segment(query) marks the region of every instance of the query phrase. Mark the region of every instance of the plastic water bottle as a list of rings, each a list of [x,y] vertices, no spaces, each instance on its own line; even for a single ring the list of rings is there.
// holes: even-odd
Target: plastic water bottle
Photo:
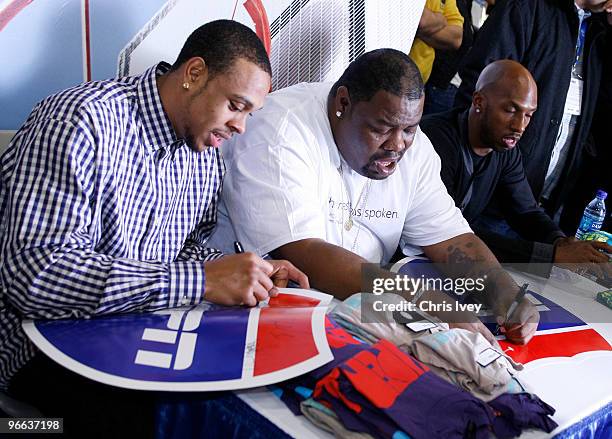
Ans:
[[[600,230],[605,219],[606,211],[604,200],[606,199],[607,193],[602,190],[598,190],[596,194],[596,198],[591,201],[586,207],[578,228],[575,235],[577,239],[582,240],[585,234],[592,231],[598,231]]]

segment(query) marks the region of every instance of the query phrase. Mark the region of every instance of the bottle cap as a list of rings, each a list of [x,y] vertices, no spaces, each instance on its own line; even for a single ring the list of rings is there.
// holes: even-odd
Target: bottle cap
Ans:
[[[596,196],[598,198],[602,199],[606,199],[607,195],[607,191],[606,193],[605,191],[600,189],[600,190],[597,191]]]

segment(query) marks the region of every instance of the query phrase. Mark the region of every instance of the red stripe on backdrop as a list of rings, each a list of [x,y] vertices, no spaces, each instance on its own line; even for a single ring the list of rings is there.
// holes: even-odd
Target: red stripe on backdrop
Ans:
[[[254,376],[266,374],[295,365],[315,356],[319,353],[313,337],[312,322],[313,308],[320,301],[284,293],[281,298],[271,299],[270,306],[262,309],[260,313],[257,338]]]
[[[83,0],[84,5],[85,25],[85,30],[84,28],[85,36],[85,52],[86,72],[86,76],[85,81],[91,81],[91,71],[90,40],[90,30],[89,7],[89,0]]]
[[[263,5],[261,0],[245,0],[244,6],[253,21],[255,25],[257,35],[261,39],[268,54],[269,57],[271,53],[271,34],[269,22],[265,8]]]
[[[10,1],[4,9],[0,11],[0,31],[2,31],[5,26],[22,10],[34,0],[14,0]]]

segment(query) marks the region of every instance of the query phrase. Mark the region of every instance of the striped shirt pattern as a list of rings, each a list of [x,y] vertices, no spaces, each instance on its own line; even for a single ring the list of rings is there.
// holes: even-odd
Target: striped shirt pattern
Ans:
[[[94,315],[159,309],[199,303],[203,300],[205,280],[203,262],[223,255],[205,245],[215,225],[218,199],[222,183],[224,166],[218,149],[212,147],[198,154],[177,137],[163,109],[155,78],[168,71],[169,64],[160,63],[139,76],[85,83],[47,98],[37,105],[0,159],[0,388],[6,388],[10,377],[31,358],[36,350],[21,329],[21,319],[85,318]]]

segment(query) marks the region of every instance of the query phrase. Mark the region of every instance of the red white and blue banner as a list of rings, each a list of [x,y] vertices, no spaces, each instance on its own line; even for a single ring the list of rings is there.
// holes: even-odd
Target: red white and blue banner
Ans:
[[[25,332],[41,351],[65,367],[90,379],[107,384],[131,389],[165,391],[212,391],[241,389],[266,385],[292,378],[324,365],[333,358],[325,336],[325,313],[332,296],[316,292],[297,289],[282,289],[281,295],[253,308],[217,306],[209,303],[148,313],[138,313],[74,320],[28,321],[23,324]]]
[[[523,363],[527,363],[546,358],[559,357],[573,357],[579,354],[589,352],[612,352],[612,346],[608,340],[581,318],[548,298],[529,289],[527,297],[535,305],[540,315],[540,319],[536,333],[527,345],[517,345],[501,339],[499,343],[503,350],[516,361]],[[392,267],[392,271],[405,275],[416,276],[423,276],[429,278],[444,278],[428,258],[421,257],[409,257],[400,261]],[[495,316],[485,311],[478,316],[490,330],[494,331],[496,327]]]

